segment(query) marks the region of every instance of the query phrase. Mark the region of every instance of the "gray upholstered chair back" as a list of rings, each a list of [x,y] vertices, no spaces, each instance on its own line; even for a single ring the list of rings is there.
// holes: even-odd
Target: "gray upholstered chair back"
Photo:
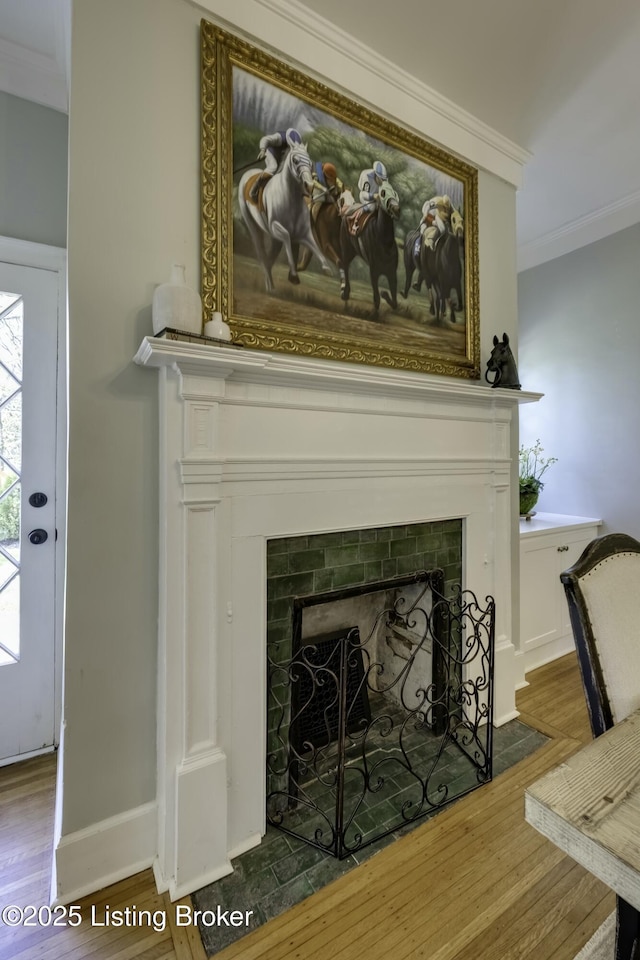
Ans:
[[[610,534],[592,541],[575,564],[560,576],[565,588],[593,735],[599,735],[640,707],[640,542],[624,534]]]

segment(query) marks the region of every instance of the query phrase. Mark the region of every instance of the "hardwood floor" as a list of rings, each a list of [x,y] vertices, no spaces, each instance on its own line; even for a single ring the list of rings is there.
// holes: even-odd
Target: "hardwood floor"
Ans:
[[[180,960],[207,960],[198,931],[195,927],[174,927],[175,907],[166,896],[157,893],[152,872],[148,870],[80,901],[82,922],[76,927],[38,926],[36,918],[30,918],[37,926],[8,927],[0,918],[0,960]],[[10,904],[21,908],[48,905],[50,890],[56,755],[50,754],[0,769],[0,912]],[[155,913],[158,928],[164,916],[167,920],[165,929],[156,931],[153,924],[101,928],[107,904],[112,915],[134,905],[137,911],[149,911],[151,921]],[[190,897],[179,903],[190,904]]]
[[[525,823],[523,816],[523,788],[591,739],[575,655],[570,655],[529,674],[530,686],[518,693],[518,705],[523,721],[549,735],[550,741],[537,752],[302,903],[216,955],[219,960],[352,960],[355,956],[383,960],[571,960],[614,907],[614,895]],[[146,871],[81,901],[83,922],[75,928],[8,928],[0,922],[0,960],[205,960],[197,928],[175,926],[175,904],[156,892],[151,871]],[[45,757],[0,769],[0,905],[47,904],[51,849],[55,758]],[[111,911],[134,907],[167,916],[167,928],[158,932],[148,926],[100,927],[91,923],[91,910],[100,921],[108,904]]]

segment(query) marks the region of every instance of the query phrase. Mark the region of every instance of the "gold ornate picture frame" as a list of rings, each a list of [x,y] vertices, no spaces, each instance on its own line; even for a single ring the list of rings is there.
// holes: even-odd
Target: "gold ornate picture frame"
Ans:
[[[253,348],[474,379],[480,376],[478,268],[477,170],[433,145],[272,56],[202,20],[202,282],[205,317],[219,309],[231,325],[234,342]]]

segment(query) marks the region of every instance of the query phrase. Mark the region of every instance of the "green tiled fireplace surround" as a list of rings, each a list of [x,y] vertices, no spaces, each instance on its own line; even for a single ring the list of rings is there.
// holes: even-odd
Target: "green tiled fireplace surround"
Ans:
[[[282,663],[292,656],[292,619],[294,598],[311,596],[358,585],[372,584],[425,569],[442,568],[445,576],[445,595],[449,596],[454,585],[462,582],[462,519],[443,520],[277,539],[267,541],[267,643],[271,660]],[[282,713],[269,701],[267,735],[267,752],[279,751],[279,741],[276,729]],[[267,782],[267,792],[284,787],[281,781]]]
[[[288,538],[272,539],[267,542],[267,643],[280,643],[291,634],[292,605],[294,597],[311,596],[344,587],[371,583],[433,567],[441,567],[445,574],[445,590],[462,580],[462,520],[453,519],[361,530],[355,530]]]

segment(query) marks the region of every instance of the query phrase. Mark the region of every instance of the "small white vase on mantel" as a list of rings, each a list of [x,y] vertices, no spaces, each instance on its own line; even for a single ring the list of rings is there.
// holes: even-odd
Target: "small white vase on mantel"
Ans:
[[[160,284],[154,292],[152,303],[152,324],[154,334],[158,334],[167,327],[186,332],[200,335],[202,331],[202,305],[201,298],[197,291],[186,286],[185,279],[185,265],[174,264],[171,269],[170,280],[166,283]]]

